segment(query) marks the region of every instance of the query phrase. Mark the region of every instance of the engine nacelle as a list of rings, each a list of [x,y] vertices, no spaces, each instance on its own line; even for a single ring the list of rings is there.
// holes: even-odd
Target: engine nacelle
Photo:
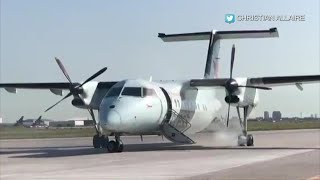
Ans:
[[[80,98],[74,98],[71,103],[72,103],[72,105],[78,108],[87,109],[94,109],[98,110],[101,102],[103,98],[109,89],[107,88],[97,88],[98,86],[98,82],[92,81],[91,81],[82,86],[78,93]]]
[[[229,97],[228,94],[225,98],[225,102],[228,103],[229,103],[234,106],[244,107],[245,106],[255,106],[258,104],[259,96],[258,98],[258,93],[257,89],[249,88],[239,88],[238,92],[240,92],[236,95],[231,95],[229,99]]]
[[[72,103],[72,105],[80,108],[84,106],[85,106],[84,102],[82,102],[84,101],[78,98],[74,98],[76,99],[73,99],[71,103]]]
[[[253,88],[239,87],[237,89],[233,91],[230,97],[229,96],[227,89],[226,92],[225,102],[228,103],[229,103],[233,106],[237,106],[241,107],[248,106],[256,106],[258,103],[259,98],[258,93],[258,89]],[[236,80],[239,85],[246,85],[247,83],[247,79],[245,78],[237,78]]]
[[[226,96],[225,98],[225,102],[229,104],[230,102],[230,104],[234,103],[238,103],[240,101],[239,97],[235,95],[230,95],[232,96]]]

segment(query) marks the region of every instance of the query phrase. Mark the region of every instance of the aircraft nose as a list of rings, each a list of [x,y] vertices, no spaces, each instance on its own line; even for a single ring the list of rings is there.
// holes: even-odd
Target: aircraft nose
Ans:
[[[106,121],[105,125],[107,129],[112,130],[118,130],[120,127],[121,119],[120,115],[117,111],[113,110],[112,110],[108,112],[106,117]]]

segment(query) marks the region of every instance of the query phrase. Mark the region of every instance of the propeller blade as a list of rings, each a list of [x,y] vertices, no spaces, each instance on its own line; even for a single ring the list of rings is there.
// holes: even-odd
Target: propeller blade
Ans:
[[[228,128],[229,121],[230,107],[230,103],[228,103],[228,109],[227,122],[227,126]],[[229,95],[229,97],[230,97],[230,96]]]
[[[107,67],[105,67],[103,68],[90,77],[79,86],[80,87],[81,87],[88,82],[92,80],[98,76],[100,75],[107,70]]]
[[[64,100],[72,95],[72,94],[70,91],[68,94],[56,103],[48,108],[48,109],[45,110],[45,112],[49,111],[51,109]]]
[[[59,67],[63,73],[70,83],[72,86],[72,82],[70,77],[67,72],[62,63],[59,59],[55,57],[55,59]]]
[[[272,88],[268,87],[259,86],[245,85],[240,85],[237,87],[244,87],[249,88],[253,88],[265,90],[272,90]]]
[[[235,52],[235,46],[234,43],[232,49],[231,53],[231,57],[230,72],[230,79],[232,79],[233,69],[234,62]]]

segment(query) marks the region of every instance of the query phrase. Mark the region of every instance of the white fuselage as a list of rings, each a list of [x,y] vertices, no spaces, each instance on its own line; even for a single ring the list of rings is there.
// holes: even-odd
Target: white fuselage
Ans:
[[[216,118],[221,119],[221,116],[225,116],[227,104],[224,99],[227,93],[223,87],[194,87],[190,86],[190,81],[162,81],[152,82],[139,79],[129,80],[120,81],[108,90],[98,90],[96,82],[89,82],[84,87],[85,92],[81,97],[86,105],[75,107],[95,109],[98,110],[98,123],[103,133],[107,135],[113,133],[140,134],[159,134],[160,125],[166,117],[168,110],[172,109],[191,124],[190,128],[183,133],[188,134],[192,134],[203,130]],[[234,94],[241,100],[237,103],[231,105],[240,107],[249,105],[254,107],[258,102],[258,90],[251,88],[239,88]],[[246,78],[236,78],[237,82],[244,85],[248,82]],[[173,115],[170,118],[170,122],[175,121],[177,117]],[[143,94],[145,89],[151,92]],[[128,87],[130,91],[126,92]]]
[[[99,109],[99,124],[102,128],[104,133],[109,134],[113,132],[119,133],[138,134],[157,134],[159,131],[160,125],[164,120],[169,109],[172,109],[189,122],[192,126],[184,133],[188,134],[192,134],[200,131],[206,128],[219,113],[221,109],[225,93],[223,88],[200,88],[190,87],[189,81],[170,81],[152,82],[141,80],[126,80],[118,83],[111,88],[102,100]],[[176,116],[172,116],[169,121],[174,121]],[[149,94],[144,94],[145,91],[152,92]],[[221,93],[218,98],[217,93]],[[168,96],[166,97],[166,92]]]

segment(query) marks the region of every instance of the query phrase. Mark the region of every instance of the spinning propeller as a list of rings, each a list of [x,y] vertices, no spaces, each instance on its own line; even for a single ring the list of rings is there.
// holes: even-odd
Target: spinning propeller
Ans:
[[[230,76],[229,80],[226,81],[224,87],[225,87],[228,94],[226,98],[226,100],[228,104],[227,124],[227,128],[228,127],[229,121],[230,109],[230,105],[233,97],[233,93],[237,91],[239,87],[253,88],[265,90],[271,90],[271,88],[267,87],[258,86],[246,85],[238,85],[237,81],[236,80],[232,78],[233,72],[234,61],[235,55],[235,45],[233,45],[231,53],[231,57],[230,72]]]
[[[70,89],[69,87],[70,92],[60,100],[58,102],[51,106],[47,109],[44,111],[46,112],[48,111],[57,105],[61,102],[66,99],[72,95],[81,99],[79,96],[79,94],[83,93],[83,89],[82,86],[86,84],[88,82],[92,80],[100,75],[107,70],[107,67],[105,67],[100,70],[94,74],[86,80],[81,84],[80,85],[72,83],[71,79],[66,70],[61,62],[58,58],[55,58],[56,61],[59,67],[63,73],[65,77],[66,77],[70,84]]]

